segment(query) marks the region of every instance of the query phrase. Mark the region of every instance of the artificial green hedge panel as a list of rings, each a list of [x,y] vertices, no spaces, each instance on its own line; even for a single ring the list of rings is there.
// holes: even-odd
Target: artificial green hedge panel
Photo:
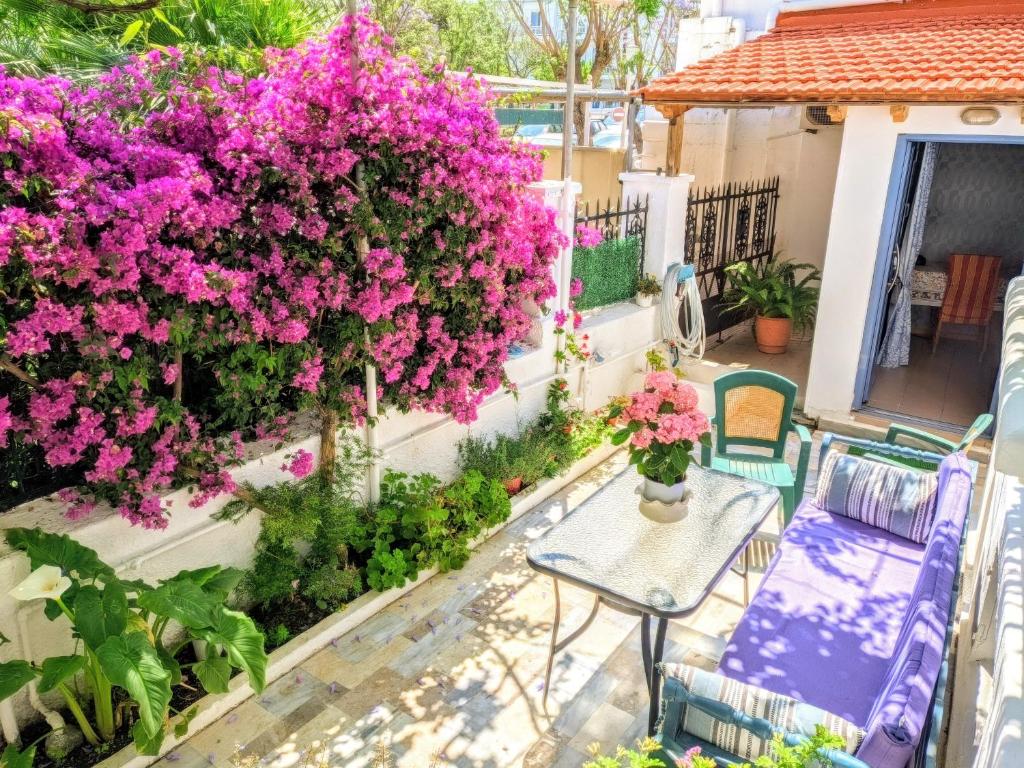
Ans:
[[[632,236],[619,240],[607,240],[591,248],[576,248],[573,253],[572,276],[583,281],[583,293],[574,300],[577,310],[586,310],[628,300],[635,296],[641,265],[641,242],[639,237]]]

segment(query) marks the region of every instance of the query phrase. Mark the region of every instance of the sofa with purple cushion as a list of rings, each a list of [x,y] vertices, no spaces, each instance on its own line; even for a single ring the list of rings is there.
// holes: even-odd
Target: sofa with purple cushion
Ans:
[[[934,489],[934,518],[922,544],[860,521],[822,509],[813,495],[806,497],[784,533],[757,592],[732,635],[716,673],[697,672],[700,682],[667,664],[660,737],[669,758],[696,744],[724,765],[737,761],[736,755],[692,735],[714,726],[739,744],[781,733],[789,743],[796,743],[814,730],[812,725],[794,733],[749,713],[780,711],[779,700],[795,709],[789,722],[809,719],[804,710],[836,716],[859,732],[849,751],[829,750],[835,765],[904,768],[926,751],[934,706],[937,688],[943,686],[952,615],[955,606],[963,538],[973,490],[974,466],[962,453],[941,458]],[[836,441],[893,453],[892,447],[828,435],[822,453]]]

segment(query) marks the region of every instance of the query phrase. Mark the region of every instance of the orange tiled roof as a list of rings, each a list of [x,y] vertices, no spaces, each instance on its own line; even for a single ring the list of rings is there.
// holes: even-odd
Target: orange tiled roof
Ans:
[[[655,80],[640,91],[645,101],[691,104],[760,103],[796,102],[801,103],[1024,102],[1024,0],[910,0],[900,4],[877,3],[820,11],[791,12],[780,15],[776,27],[765,35],[670,75]]]

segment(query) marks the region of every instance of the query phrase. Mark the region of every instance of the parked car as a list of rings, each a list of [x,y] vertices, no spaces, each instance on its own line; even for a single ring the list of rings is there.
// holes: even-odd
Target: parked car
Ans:
[[[522,139],[535,137],[545,133],[549,130],[550,126],[541,124],[529,124],[527,125],[521,125],[517,127],[513,135],[516,138]]]
[[[623,140],[622,131],[621,126],[604,130],[592,137],[592,145],[595,147],[610,148],[621,148]]]

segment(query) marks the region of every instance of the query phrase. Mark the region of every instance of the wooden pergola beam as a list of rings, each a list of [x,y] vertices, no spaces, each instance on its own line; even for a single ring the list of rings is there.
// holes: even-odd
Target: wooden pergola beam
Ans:
[[[680,104],[654,104],[655,107],[663,117],[669,120],[666,153],[666,175],[671,176],[678,176],[681,170],[682,153],[684,136],[684,119],[686,111],[690,110],[690,105]]]

